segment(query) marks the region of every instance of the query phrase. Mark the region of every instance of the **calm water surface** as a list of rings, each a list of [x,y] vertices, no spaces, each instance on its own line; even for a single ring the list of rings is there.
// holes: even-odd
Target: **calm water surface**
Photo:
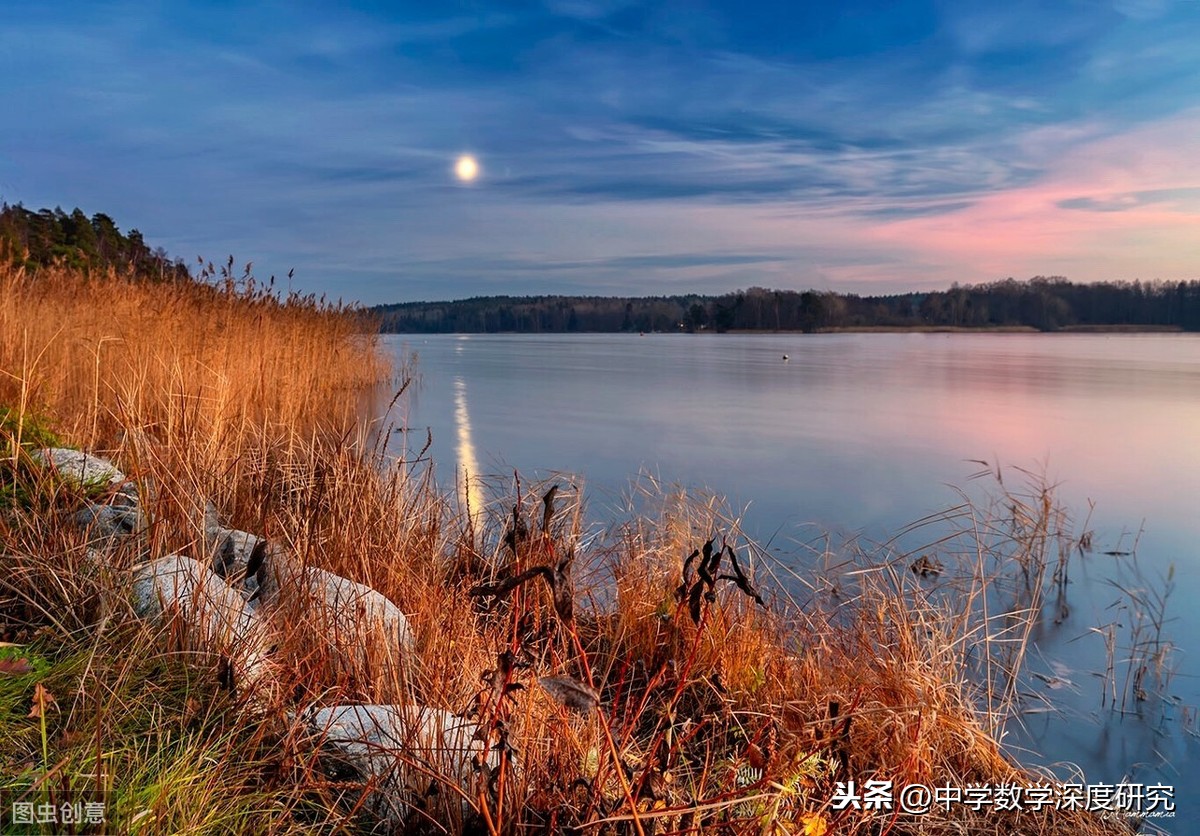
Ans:
[[[1041,641],[1042,670],[1070,671],[1071,686],[1054,693],[1063,715],[1032,715],[1010,733],[1013,746],[1037,748],[1028,762],[1080,764],[1092,782],[1131,780],[1176,784],[1181,817],[1200,808],[1200,753],[1187,712],[1200,703],[1200,549],[1200,335],[879,334],[847,335],[649,335],[453,335],[388,337],[396,352],[415,351],[422,385],[406,416],[408,444],[421,444],[429,427],[440,481],[452,486],[457,463],[487,475],[544,478],[561,471],[584,476],[591,518],[614,518],[633,477],[645,470],[668,482],[711,489],[742,511],[745,531],[785,552],[826,532],[883,541],[905,524],[954,504],[980,459],[1033,469],[1060,483],[1059,494],[1081,522],[1092,500],[1096,546],[1067,624]],[[1140,530],[1137,557],[1148,578],[1174,571],[1168,634],[1180,648],[1166,703],[1145,717],[1116,717],[1099,706],[1099,683],[1091,672],[1103,667],[1103,647],[1087,627],[1113,622],[1115,590],[1105,584],[1107,549],[1127,548]]]

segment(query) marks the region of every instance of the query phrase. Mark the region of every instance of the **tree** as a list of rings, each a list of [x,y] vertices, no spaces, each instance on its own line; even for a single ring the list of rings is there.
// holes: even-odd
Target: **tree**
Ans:
[[[702,329],[708,324],[708,312],[705,306],[699,302],[695,302],[689,307],[684,320],[685,328],[689,333]]]

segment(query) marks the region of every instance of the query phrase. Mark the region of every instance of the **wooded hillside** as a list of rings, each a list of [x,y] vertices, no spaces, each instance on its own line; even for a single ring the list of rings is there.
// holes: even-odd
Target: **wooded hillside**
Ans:
[[[78,207],[68,214],[62,208],[31,210],[21,205],[0,204],[0,259],[16,267],[22,267],[31,272],[56,264],[83,272],[105,271],[111,269],[134,274],[137,278],[154,279],[186,277],[190,274],[182,261],[171,259],[161,246],[152,250],[136,228],[123,235],[112,218],[100,212],[89,217]]]
[[[955,285],[946,291],[870,296],[819,291],[773,290],[755,287],[718,296],[616,297],[541,296],[531,297],[492,296],[449,302],[417,302],[375,307],[387,332],[565,332],[785,330],[800,331],[864,327],[1030,327],[1045,331],[1076,327],[1161,327],[1200,331],[1200,282],[1128,282],[1077,284],[1060,277],[1038,277],[1025,281],[1007,280],[972,286]]]

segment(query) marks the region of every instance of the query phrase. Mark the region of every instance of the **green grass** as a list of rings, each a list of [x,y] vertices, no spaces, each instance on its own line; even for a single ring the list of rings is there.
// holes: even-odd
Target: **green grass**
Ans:
[[[47,447],[58,447],[62,445],[59,435],[51,429],[51,423],[47,417],[21,412],[16,408],[0,405],[0,444],[4,445],[10,454],[17,445],[29,450]]]
[[[47,419],[0,404],[0,511],[6,507],[19,506],[29,507],[33,504],[35,492],[33,485],[39,477],[29,458],[31,452],[39,448],[60,446],[61,442],[57,434],[51,429]]]

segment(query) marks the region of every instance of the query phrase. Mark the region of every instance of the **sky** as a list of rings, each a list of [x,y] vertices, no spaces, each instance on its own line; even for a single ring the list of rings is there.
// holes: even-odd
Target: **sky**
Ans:
[[[367,304],[491,295],[720,293],[753,286],[878,294],[1052,274],[1080,281],[1200,279],[1200,0],[947,0],[632,3],[621,0],[546,0],[540,3],[358,3],[62,0],[45,4],[5,3],[0,42],[0,201],[106,213],[178,258],[251,261],[259,278],[295,271],[294,288]],[[466,154],[479,164],[474,180],[458,179],[455,165]]]

